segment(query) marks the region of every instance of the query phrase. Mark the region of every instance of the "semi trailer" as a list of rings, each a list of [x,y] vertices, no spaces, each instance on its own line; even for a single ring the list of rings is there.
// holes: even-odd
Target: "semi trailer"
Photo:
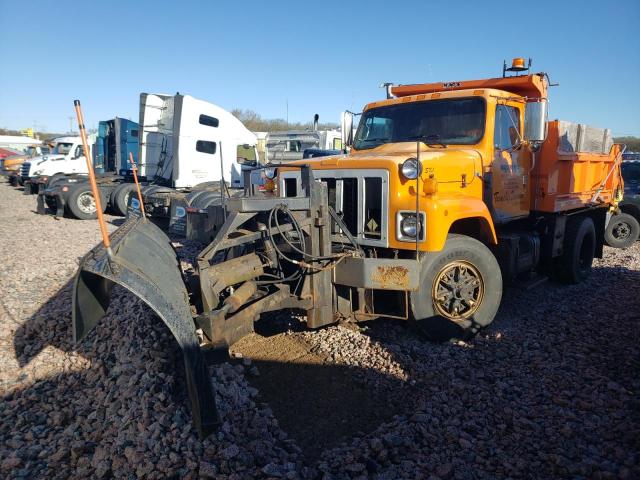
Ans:
[[[382,316],[408,321],[425,333],[469,337],[493,321],[501,301],[503,286],[524,276],[550,275],[566,282],[580,282],[589,275],[594,257],[602,257],[605,220],[621,196],[620,146],[612,144],[609,131],[566,122],[547,122],[548,75],[529,72],[520,58],[501,77],[467,81],[389,86],[389,98],[366,104],[353,139],[350,115],[344,115],[343,144],[351,149],[347,154],[291,162],[277,168],[275,195],[254,195],[249,187],[244,195],[225,200],[214,239],[197,255],[193,270],[183,271],[168,236],[144,217],[132,218],[112,234],[110,248],[100,244],[82,259],[75,279],[73,298],[73,329],[75,342],[85,337],[107,311],[112,286],[119,284],[145,301],[172,332],[182,350],[193,419],[202,436],[212,431],[219,421],[206,360],[227,353],[229,346],[250,332],[262,312],[292,308],[306,313],[307,328],[317,328],[342,320],[362,321]]]

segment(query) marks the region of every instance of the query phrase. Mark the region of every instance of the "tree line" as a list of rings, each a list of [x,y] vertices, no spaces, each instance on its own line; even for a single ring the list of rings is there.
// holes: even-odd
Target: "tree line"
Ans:
[[[304,130],[311,129],[313,125],[312,119],[308,122],[288,122],[284,119],[266,119],[254,111],[235,108],[230,112],[237,118],[250,130],[256,132],[268,132],[292,130]],[[324,130],[337,129],[339,124],[327,122],[329,123],[319,123],[318,130]]]

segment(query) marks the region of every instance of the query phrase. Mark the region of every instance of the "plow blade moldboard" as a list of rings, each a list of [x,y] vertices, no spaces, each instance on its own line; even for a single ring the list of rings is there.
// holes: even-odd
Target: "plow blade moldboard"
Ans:
[[[169,328],[182,350],[186,373],[186,380],[193,418],[201,437],[209,434],[219,422],[211,379],[200,348],[178,259],[167,236],[155,225],[143,218],[139,217],[130,219],[111,235],[111,258],[102,243],[95,247],[83,258],[76,276],[73,295],[73,329],[75,342],[82,340],[104,315],[110,302],[111,290],[114,284],[119,284],[146,302]]]

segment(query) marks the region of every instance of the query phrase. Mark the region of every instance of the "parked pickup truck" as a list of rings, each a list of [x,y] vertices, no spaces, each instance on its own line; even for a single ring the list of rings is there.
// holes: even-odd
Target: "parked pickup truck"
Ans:
[[[640,236],[640,153],[624,153],[621,166],[621,170],[624,182],[624,199],[618,204],[619,209],[617,214],[611,216],[606,228],[605,235],[605,241],[609,246],[617,248],[627,248],[637,241]]]

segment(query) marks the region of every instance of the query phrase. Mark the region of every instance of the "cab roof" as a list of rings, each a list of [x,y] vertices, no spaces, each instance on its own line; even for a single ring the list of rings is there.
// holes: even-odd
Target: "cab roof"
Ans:
[[[404,97],[431,93],[475,89],[495,89],[507,91],[513,94],[532,99],[547,98],[547,85],[545,72],[527,75],[484,79],[447,82],[428,83],[407,85],[401,85],[389,87],[391,94],[396,97]]]
[[[422,93],[395,98],[384,99],[369,103],[364,107],[363,112],[375,107],[383,107],[393,105],[439,99],[465,98],[474,97],[492,97],[511,98],[512,93],[492,88],[483,88],[481,89],[462,89],[450,90],[446,92]]]

